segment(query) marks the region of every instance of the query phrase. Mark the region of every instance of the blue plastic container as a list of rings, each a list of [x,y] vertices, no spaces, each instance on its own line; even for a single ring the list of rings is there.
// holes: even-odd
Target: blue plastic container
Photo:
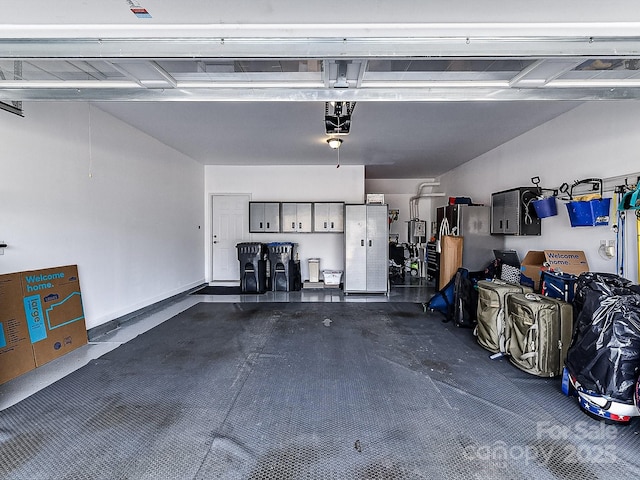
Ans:
[[[552,196],[543,199],[537,200],[532,201],[532,204],[539,219],[557,215],[556,198]]]
[[[542,271],[541,276],[541,282],[540,282],[543,294],[552,298],[563,300],[570,303],[573,301],[578,277],[574,275],[566,273]]]
[[[600,226],[609,224],[610,214],[610,198],[604,198],[602,199],[596,199],[588,201],[570,201],[566,205],[572,227],[587,226]]]

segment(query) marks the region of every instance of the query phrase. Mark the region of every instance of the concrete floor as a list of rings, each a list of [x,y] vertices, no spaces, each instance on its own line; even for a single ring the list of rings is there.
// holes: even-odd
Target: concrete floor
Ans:
[[[425,303],[433,293],[433,288],[428,286],[423,278],[407,278],[405,282],[393,284],[388,295],[345,295],[340,288],[311,289],[291,292],[269,292],[259,295],[252,294],[236,295],[188,295],[179,299],[163,308],[140,316],[125,323],[121,327],[106,334],[64,356],[23,375],[0,386],[0,411],[17,403],[112,350],[200,302],[213,303],[318,302],[398,302]]]

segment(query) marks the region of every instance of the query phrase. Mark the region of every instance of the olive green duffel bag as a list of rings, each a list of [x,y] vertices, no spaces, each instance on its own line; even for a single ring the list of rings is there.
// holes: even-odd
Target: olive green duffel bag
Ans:
[[[509,295],[507,299],[506,316],[506,350],[512,364],[524,371],[542,377],[553,377],[561,374],[571,340],[573,324],[572,305],[564,301],[531,293]]]
[[[514,284],[510,284],[499,280],[481,280],[477,282],[478,290],[477,324],[475,332],[479,345],[493,353],[505,352],[505,313],[506,307],[505,298],[509,295],[516,293],[525,293],[533,291],[528,287]]]

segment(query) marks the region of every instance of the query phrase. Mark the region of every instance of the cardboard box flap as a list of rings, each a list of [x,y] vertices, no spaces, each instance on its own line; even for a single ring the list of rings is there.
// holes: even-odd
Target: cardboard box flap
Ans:
[[[535,290],[539,290],[540,274],[541,271],[551,269],[565,273],[569,273],[577,276],[581,273],[589,271],[589,266],[584,251],[553,250],[545,250],[543,251],[529,251],[525,256],[521,263],[521,270],[523,275],[533,281]]]
[[[589,266],[584,252],[582,251],[545,250],[544,254],[549,267],[556,271],[561,271],[565,273],[569,273],[576,275],[589,271]]]
[[[521,263],[521,265],[542,266],[546,260],[545,253],[542,251],[528,251]]]

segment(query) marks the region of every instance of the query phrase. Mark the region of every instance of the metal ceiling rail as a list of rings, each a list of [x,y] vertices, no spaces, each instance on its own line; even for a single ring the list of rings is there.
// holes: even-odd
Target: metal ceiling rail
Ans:
[[[640,28],[640,21],[631,20],[632,15],[619,12],[619,19],[606,21],[597,20],[569,21],[556,20],[536,21],[515,21],[506,19],[501,21],[429,22],[414,22],[372,21],[365,19],[368,12],[357,12],[358,21],[345,21],[344,12],[339,15],[332,14],[326,20],[315,23],[292,20],[280,23],[274,22],[274,18],[262,17],[259,23],[252,22],[184,23],[160,23],[142,24],[138,22],[114,23],[10,23],[0,24],[0,31],[3,37],[16,39],[21,38],[43,39],[50,38],[164,38],[233,37],[252,39],[275,38],[321,38],[348,37],[360,38],[427,37],[510,37],[546,38],[555,37],[636,37]]]
[[[552,88],[553,84],[560,81],[555,80],[543,88],[488,88],[438,87],[434,86],[426,88],[358,88],[339,89],[315,88],[288,88],[276,87],[272,88],[248,87],[243,88],[211,87],[182,89],[179,85],[175,88],[144,88],[133,82],[116,82],[115,88],[105,88],[98,85],[78,85],[74,89],[61,85],[57,88],[50,88],[43,84],[28,88],[21,88],[17,84],[10,88],[3,88],[0,81],[0,101],[22,100],[27,101],[209,101],[249,101],[253,102],[264,101],[320,102],[335,101],[420,102],[439,102],[544,101],[636,100],[640,99],[640,87]],[[86,83],[103,83],[90,81]]]
[[[324,38],[305,37],[295,38],[242,38],[206,37],[142,38],[138,37],[118,38],[7,38],[0,27],[0,59],[102,59],[143,58],[148,59],[299,58],[332,59],[367,58],[473,58],[582,57],[632,57],[640,55],[640,37],[553,36],[541,37],[516,36],[512,37],[494,36],[477,37],[473,36],[439,37],[420,36],[410,37],[346,37]]]

